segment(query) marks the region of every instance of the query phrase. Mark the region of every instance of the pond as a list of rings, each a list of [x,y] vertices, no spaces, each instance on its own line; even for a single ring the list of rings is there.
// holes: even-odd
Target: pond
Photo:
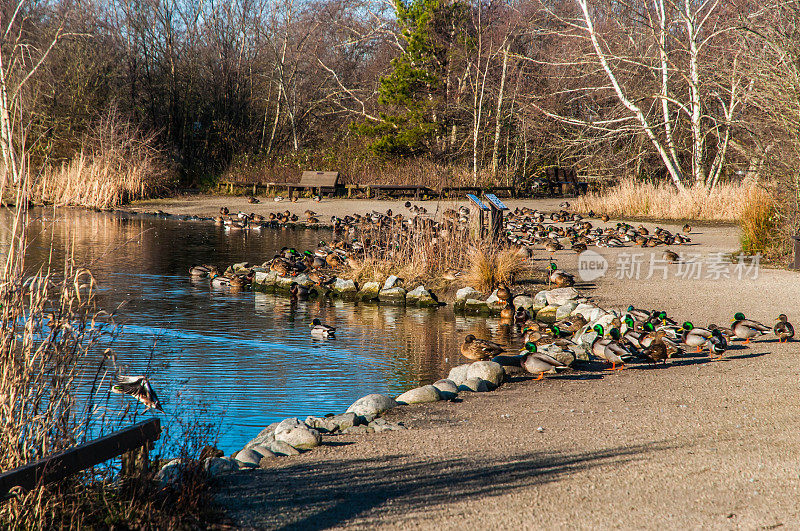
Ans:
[[[98,306],[109,311],[126,301],[120,313],[124,328],[113,346],[128,375],[148,374],[164,406],[166,423],[187,404],[206,403],[191,412],[201,420],[221,424],[219,447],[228,453],[239,449],[269,423],[291,416],[301,417],[343,412],[357,397],[376,392],[393,395],[446,376],[450,367],[464,362],[457,348],[466,333],[506,343],[512,331],[497,319],[475,318],[457,315],[448,307],[432,310],[325,299],[294,302],[280,295],[212,288],[207,280],[191,281],[188,272],[192,264],[211,263],[224,267],[238,261],[263,262],[284,246],[310,250],[332,234],[325,230],[264,229],[259,232],[232,232],[205,222],[67,209],[38,209],[30,229],[32,243],[26,256],[28,269],[46,261],[52,245],[56,265],[68,250],[78,264],[90,267],[99,284]],[[314,340],[310,335],[310,322],[316,317],[338,328],[336,340]],[[10,225],[10,212],[4,212],[4,228]]]

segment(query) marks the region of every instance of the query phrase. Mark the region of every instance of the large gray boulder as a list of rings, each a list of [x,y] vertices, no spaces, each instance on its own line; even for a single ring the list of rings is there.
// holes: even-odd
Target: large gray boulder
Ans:
[[[470,313],[483,314],[487,314],[491,313],[489,306],[485,301],[477,299],[467,299],[464,304],[464,311]]]
[[[451,400],[457,397],[458,393],[458,387],[455,382],[449,379],[441,379],[436,382],[432,385],[439,391],[440,395],[443,400]]]
[[[456,293],[456,301],[458,302],[465,303],[469,299],[473,299],[480,300],[481,296],[480,292],[471,287],[465,287],[460,289]]]
[[[567,287],[563,288],[558,288],[549,290],[546,296],[548,305],[560,306],[570,301],[578,299],[579,293],[573,287]]]
[[[337,278],[334,282],[331,287],[332,291],[338,295],[354,295],[359,291],[355,283],[352,279],[345,279]]]
[[[422,285],[421,285],[406,294],[406,304],[411,305],[416,305],[420,307],[433,307],[438,306],[438,302],[434,298],[432,294]]]
[[[300,454],[299,450],[287,443],[282,441],[274,440],[269,445],[269,450],[275,454],[279,456],[294,456]]]
[[[452,368],[449,372],[447,380],[448,379],[454,382],[457,386],[464,382],[467,378],[467,372],[471,364],[467,363]]]
[[[260,461],[264,456],[251,448],[240,450],[236,455],[236,461],[249,466],[257,467]]]
[[[254,438],[246,444],[244,448],[249,448],[258,445],[269,445],[270,442],[274,441],[274,434],[275,430],[279,423],[276,422],[271,424],[266,427]]]
[[[351,412],[358,416],[363,417],[369,421],[389,410],[399,405],[393,398],[380,394],[370,394],[355,401],[346,411]]]
[[[268,286],[273,286],[275,283],[278,276],[276,272],[272,271],[265,272],[257,271],[254,277],[254,283],[263,285]]]
[[[371,281],[363,284],[357,296],[359,300],[366,301],[371,301],[378,300],[380,289],[380,284],[375,281]]]
[[[283,421],[276,427],[275,434],[275,440],[286,443],[298,450],[307,450],[315,447],[321,445],[321,436],[319,432],[309,427],[304,423],[295,418],[291,418]]]
[[[182,481],[186,465],[182,459],[173,459],[163,466],[156,474],[154,478],[159,484],[161,488],[171,487],[176,485]]]
[[[489,361],[478,361],[471,364],[470,365],[467,371],[467,379],[478,378],[486,381],[494,388],[498,387],[502,384],[505,374],[501,365],[495,362]]]
[[[379,292],[378,298],[380,302],[384,302],[398,304],[404,304],[406,301],[406,295],[407,293],[405,289],[401,287],[392,287],[394,288],[384,289]]]
[[[548,304],[547,300],[547,296],[548,290],[544,290],[539,292],[534,296],[532,310],[537,311],[547,306]]]
[[[488,382],[479,378],[471,378],[466,380],[461,384],[458,387],[459,392],[487,392],[490,390],[489,387]]]
[[[204,469],[209,477],[217,477],[221,475],[237,471],[238,470],[238,466],[233,459],[221,457],[209,457],[203,462]]]
[[[547,324],[551,324],[555,323],[557,319],[556,316],[559,306],[548,306],[543,308],[536,312],[536,320]]]
[[[403,405],[425,403],[435,402],[441,400],[441,396],[439,391],[434,385],[427,385],[409,390],[396,397],[395,399],[397,403]]]

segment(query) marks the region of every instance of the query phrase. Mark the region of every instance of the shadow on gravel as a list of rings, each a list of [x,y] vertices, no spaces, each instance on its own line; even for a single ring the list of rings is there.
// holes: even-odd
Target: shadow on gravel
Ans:
[[[363,459],[340,461],[304,463],[272,470],[256,470],[229,476],[217,497],[218,502],[229,509],[229,516],[241,526],[276,529],[324,529],[357,519],[360,525],[378,524],[380,518],[389,517],[388,522],[401,520],[407,513],[423,511],[434,505],[473,500],[478,503],[494,495],[505,494],[510,490],[548,483],[576,472],[603,466],[615,466],[632,461],[646,459],[646,454],[674,448],[671,444],[656,442],[648,445],[622,446],[603,451],[562,454],[535,452],[495,460],[471,459],[420,460],[413,456],[389,455],[379,462]]]

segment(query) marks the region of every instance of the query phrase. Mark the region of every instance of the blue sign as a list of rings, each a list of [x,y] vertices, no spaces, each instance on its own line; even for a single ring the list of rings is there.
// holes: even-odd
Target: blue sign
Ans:
[[[500,199],[494,194],[490,194],[486,193],[488,194],[484,194],[485,198],[496,208],[500,210],[509,210]]]
[[[489,207],[482,202],[478,197],[472,194],[467,194],[467,196],[476,206],[482,210],[489,210]]]

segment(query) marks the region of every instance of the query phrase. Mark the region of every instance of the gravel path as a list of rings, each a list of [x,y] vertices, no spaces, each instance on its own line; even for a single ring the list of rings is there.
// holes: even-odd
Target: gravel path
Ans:
[[[237,527],[315,529],[335,527],[372,528],[478,529],[599,528],[717,529],[800,528],[800,416],[796,413],[798,398],[798,346],[766,339],[746,347],[735,342],[722,361],[712,362],[703,356],[677,359],[665,367],[632,366],[621,372],[577,371],[540,381],[516,380],[489,394],[463,394],[461,402],[400,407],[386,416],[404,422],[412,430],[327,438],[328,444],[298,457],[275,459],[275,469],[233,473],[220,486],[219,499]],[[679,319],[727,325],[736,311],[770,324],[781,311],[799,325],[800,275],[790,271],[762,269],[757,279],[732,277],[715,280],[678,278],[678,265],[669,266],[666,281],[659,270],[650,280],[615,279],[622,253],[645,252],[642,278],[648,274],[650,249],[627,248],[600,250],[609,262],[608,275],[581,287],[602,306],[660,308]],[[731,226],[698,227],[691,235],[695,244],[674,250],[693,253],[732,252],[738,248],[738,231]],[[204,205],[140,204],[135,208],[190,214],[213,214],[222,202],[238,209],[230,198],[206,198]],[[311,208],[324,214],[323,206],[337,213],[387,209],[393,202],[324,201]],[[576,270],[575,253],[565,251],[555,254],[560,268]],[[304,211],[309,205],[283,203],[261,207]],[[551,210],[559,201],[527,203]],[[549,257],[541,252],[535,258],[546,261]]]

